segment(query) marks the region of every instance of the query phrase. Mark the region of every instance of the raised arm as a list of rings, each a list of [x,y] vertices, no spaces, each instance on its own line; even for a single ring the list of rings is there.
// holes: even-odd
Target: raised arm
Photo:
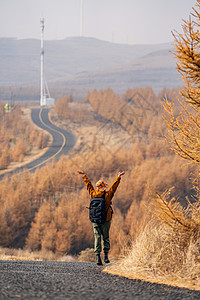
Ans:
[[[125,173],[124,170],[123,172],[119,172],[117,177],[116,179],[111,186],[108,192],[110,193],[111,198],[113,197],[116,190],[120,182],[121,178],[121,175],[122,177]]]
[[[80,171],[79,169],[78,174],[83,175],[84,183],[86,184],[88,192],[89,192],[90,197],[92,197],[94,190],[94,188],[91,182],[88,178],[84,171]]]

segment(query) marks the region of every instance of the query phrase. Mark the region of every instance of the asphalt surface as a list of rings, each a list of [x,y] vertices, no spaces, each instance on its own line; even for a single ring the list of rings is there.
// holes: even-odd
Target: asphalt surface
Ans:
[[[33,108],[31,111],[31,117],[33,122],[39,127],[47,131],[52,135],[53,139],[51,146],[49,148],[42,156],[35,160],[23,166],[24,167],[17,168],[13,171],[5,174],[10,175],[14,173],[19,173],[26,169],[31,170],[29,171],[34,172],[36,168],[42,167],[43,166],[48,162],[52,160],[53,158],[57,160],[64,154],[65,155],[72,149],[75,144],[76,140],[75,136],[70,132],[61,128],[58,127],[51,123],[48,116],[49,108],[43,108],[40,115],[40,108]],[[0,175],[0,179],[3,178],[4,175]]]
[[[50,262],[0,261],[0,300],[9,299],[55,299],[59,300],[66,299],[94,299],[98,300],[119,299],[168,299],[172,300],[193,299],[200,299],[200,292],[181,288],[171,287],[166,285],[149,283],[109,274],[102,273],[103,267],[99,267],[94,263],[66,262]]]

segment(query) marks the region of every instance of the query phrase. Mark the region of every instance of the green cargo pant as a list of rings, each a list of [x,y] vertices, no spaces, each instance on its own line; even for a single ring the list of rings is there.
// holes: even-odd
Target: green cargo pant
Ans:
[[[110,229],[111,221],[107,221],[102,224],[99,224],[93,223],[94,237],[95,238],[94,245],[94,250],[95,254],[100,254],[101,250],[102,250],[101,241],[101,235],[103,239],[103,251],[107,253],[110,249],[109,231]]]

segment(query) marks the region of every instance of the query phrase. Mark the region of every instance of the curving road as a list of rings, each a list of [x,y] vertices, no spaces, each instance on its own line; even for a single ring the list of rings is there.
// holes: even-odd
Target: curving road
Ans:
[[[87,300],[91,299],[96,300],[119,300],[123,299],[132,300],[165,300],[200,299],[200,291],[194,291],[184,288],[174,287],[162,284],[155,284],[138,280],[129,279],[124,277],[109,274],[102,272],[102,267],[96,266],[96,263],[76,262],[56,262],[12,261],[0,261],[0,300],[11,299],[27,299],[66,300]]]
[[[47,131],[52,135],[53,139],[51,146],[49,148],[42,156],[35,160],[19,168],[17,168],[11,172],[7,173],[4,174],[0,176],[0,179],[4,176],[9,174],[10,175],[14,173],[19,173],[23,171],[24,169],[28,169],[30,171],[35,171],[35,169],[41,167],[54,158],[57,160],[64,154],[65,155],[72,149],[75,144],[76,140],[75,136],[70,132],[56,126],[52,123],[50,122],[48,114],[49,112],[49,108],[33,108],[31,111],[31,117],[33,122],[39,127]]]
[[[65,155],[72,149],[75,144],[76,140],[75,136],[70,132],[56,126],[52,123],[50,122],[48,114],[49,112],[49,108],[45,108],[41,109],[37,108],[33,108],[31,112],[31,117],[33,122],[39,127],[47,131],[52,135],[53,139],[53,141],[47,152],[42,155],[41,157],[27,165],[25,166],[30,170],[32,170],[39,167],[43,165],[54,158],[57,160],[64,154]]]

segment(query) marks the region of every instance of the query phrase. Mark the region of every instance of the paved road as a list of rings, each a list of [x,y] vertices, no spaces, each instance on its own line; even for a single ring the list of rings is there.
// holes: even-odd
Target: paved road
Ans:
[[[168,300],[200,299],[200,292],[181,288],[172,287],[165,285],[154,284],[137,280],[133,280],[113,275],[102,273],[102,267],[98,267],[95,263],[53,262],[34,262],[12,261],[0,261],[0,300],[13,299],[54,299],[58,300],[67,299],[79,300],[83,299],[106,300],[110,299],[114,300],[133,299],[154,300],[170,299]]]
[[[43,155],[38,159],[31,163],[27,165],[28,169],[32,169],[38,166],[38,165],[42,165],[46,163],[48,161],[54,158],[57,160],[64,154],[66,155],[73,147],[75,144],[76,139],[74,135],[70,132],[56,126],[52,123],[50,121],[48,115],[49,110],[48,108],[44,108],[40,111],[39,107],[31,110],[31,117],[34,123],[38,126],[47,131],[52,135],[53,139],[52,145],[51,146],[44,155]]]
[[[53,139],[53,141],[47,152],[37,159],[20,168],[18,168],[11,172],[5,174],[10,174],[17,173],[21,172],[24,169],[30,169],[28,170],[33,171],[37,168],[42,166],[54,158],[57,160],[64,154],[66,155],[73,147],[75,143],[76,139],[74,135],[70,132],[66,130],[59,128],[50,122],[48,115],[49,109],[50,108],[42,108],[44,109],[37,108],[33,108],[31,111],[31,117],[34,123],[39,127],[47,131],[52,135]],[[1,179],[4,175],[1,175],[0,178]]]

